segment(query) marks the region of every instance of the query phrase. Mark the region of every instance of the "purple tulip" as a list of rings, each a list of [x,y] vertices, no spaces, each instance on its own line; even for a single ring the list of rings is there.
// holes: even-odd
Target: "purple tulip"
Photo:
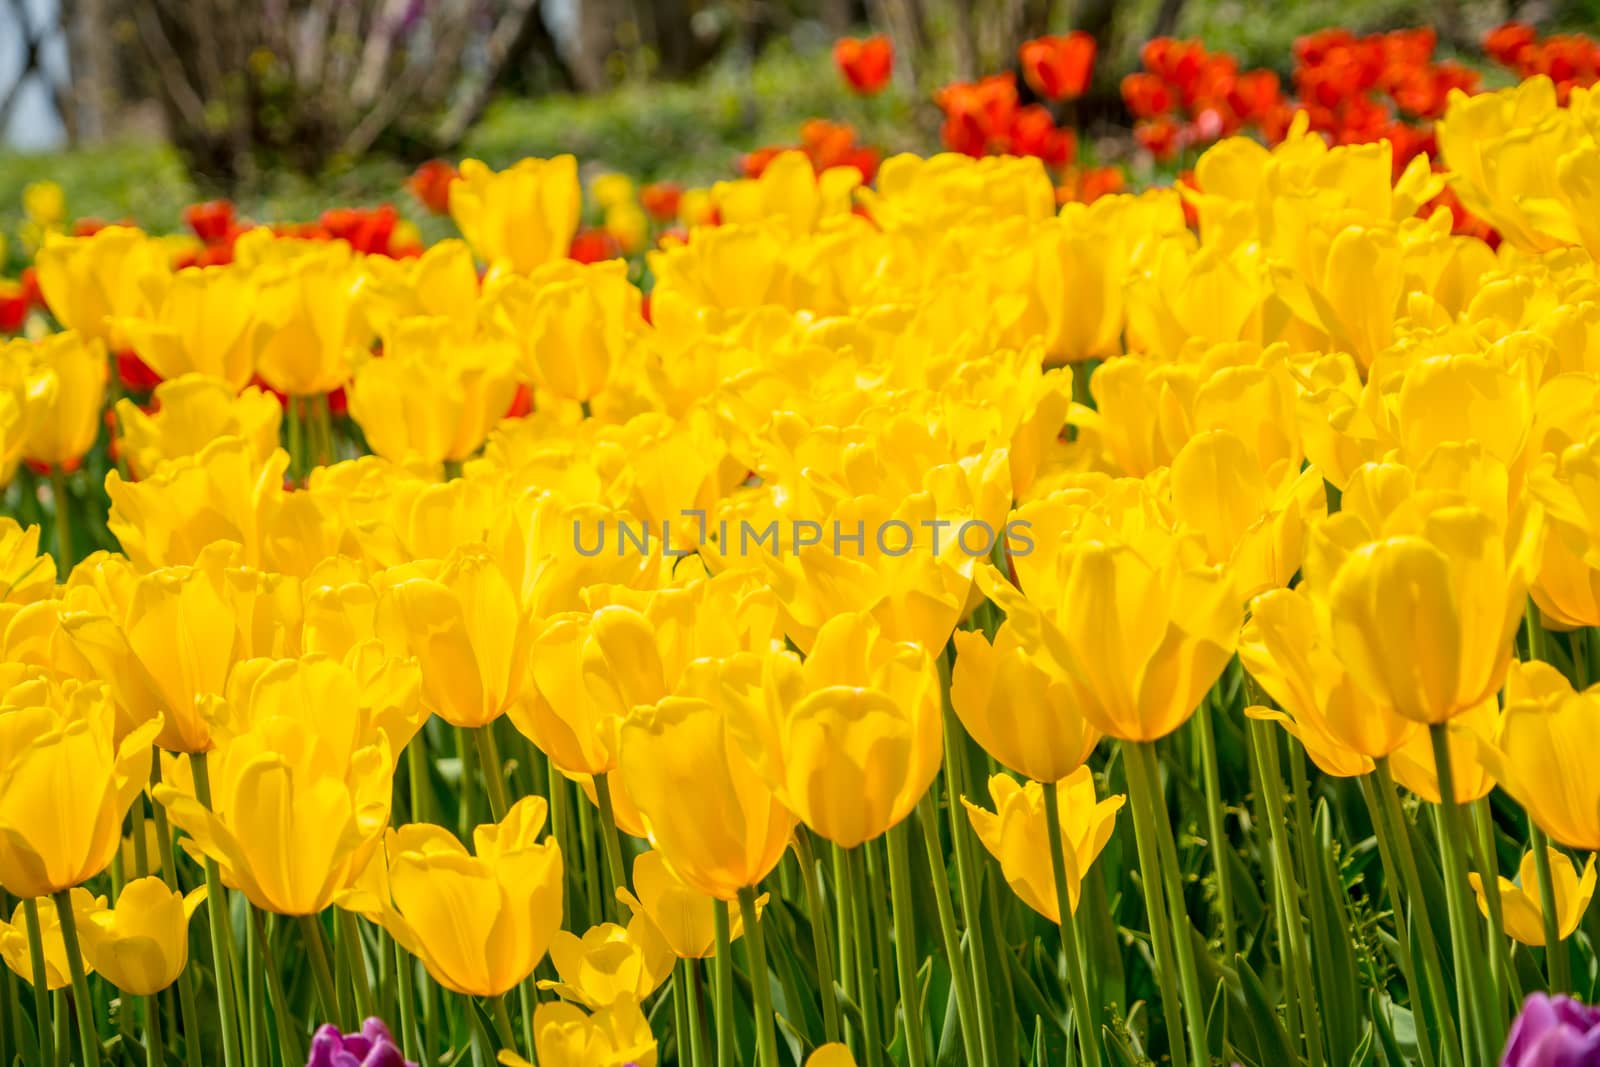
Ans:
[[[317,1030],[312,1039],[307,1067],[417,1067],[416,1063],[406,1060],[385,1024],[377,1018],[370,1018],[364,1021],[361,1032],[344,1035],[334,1024],[325,1024]]]
[[[1525,1001],[1521,1012],[1513,1024],[1500,1067],[1582,1067],[1600,1063],[1600,1008],[1586,1006],[1567,996],[1550,997],[1542,993],[1532,993]]]

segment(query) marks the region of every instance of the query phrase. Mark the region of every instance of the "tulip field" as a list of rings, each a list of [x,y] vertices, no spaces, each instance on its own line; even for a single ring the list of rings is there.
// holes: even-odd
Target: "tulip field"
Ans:
[[[824,118],[710,186],[644,185],[561,158],[427,163],[392,208],[330,204],[317,220],[254,220],[226,200],[193,205],[184,235],[78,218],[49,180],[30,185],[0,311],[0,1067],[667,1067],[1577,1066],[1599,1062],[1600,908],[1592,907],[1600,827],[1600,142],[1600,45],[1508,23],[1485,42],[1492,67],[1435,59],[1432,31],[1324,32],[1297,44],[1292,85],[1189,41],[1153,40],[1121,86],[1143,170],[1100,157],[1071,120],[1095,64],[1092,39],[1030,40],[1018,70],[940,90],[942,154],[891,154]],[[838,74],[867,96],[893,75],[893,48],[877,38],[838,43]]]

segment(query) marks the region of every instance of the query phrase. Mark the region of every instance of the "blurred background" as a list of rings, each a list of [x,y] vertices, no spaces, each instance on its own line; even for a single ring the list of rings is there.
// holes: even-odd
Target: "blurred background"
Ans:
[[[1102,138],[1110,155],[1130,125],[1118,86],[1152,36],[1192,37],[1237,57],[1240,67],[1273,69],[1289,84],[1296,37],[1334,25],[1362,33],[1423,25],[1437,31],[1439,54],[1480,64],[1483,32],[1513,17],[1552,33],[1600,26],[1599,0],[869,0],[0,0],[0,230],[11,229],[24,186],[46,178],[62,186],[72,214],[173,228],[186,203],[225,194],[259,218],[311,217],[329,205],[402,201],[404,177],[427,158],[475,156],[497,166],[528,156],[574,152],[586,166],[693,184],[731,175],[741,154],[767,144],[793,143],[804,120],[818,115],[853,125],[861,141],[886,151],[938,149],[940,116],[933,94],[943,84],[1016,69],[1018,44],[1041,34],[1085,30],[1099,45],[1092,83],[1074,105],[1077,127]],[[894,42],[894,74],[884,92],[855,96],[829,56],[839,36],[884,33]]]

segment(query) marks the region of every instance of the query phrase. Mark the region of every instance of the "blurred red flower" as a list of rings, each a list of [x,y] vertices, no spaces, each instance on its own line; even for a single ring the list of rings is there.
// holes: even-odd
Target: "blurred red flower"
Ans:
[[[429,212],[436,215],[449,214],[449,188],[459,175],[455,166],[444,159],[434,159],[421,164],[406,181],[407,187]]]
[[[842,38],[835,42],[833,54],[835,63],[854,92],[864,95],[874,95],[885,87],[892,73],[893,61],[893,47],[888,37],[880,34],[862,39],[854,38]]]
[[[1019,56],[1024,78],[1033,89],[1049,101],[1073,100],[1082,95],[1088,86],[1096,54],[1096,41],[1091,35],[1082,31],[1074,31],[1063,36],[1047,36],[1028,41],[1021,46]]]
[[[677,216],[682,195],[682,188],[678,183],[670,181],[646,183],[641,187],[639,195],[641,204],[649,216],[660,223],[670,221]]]

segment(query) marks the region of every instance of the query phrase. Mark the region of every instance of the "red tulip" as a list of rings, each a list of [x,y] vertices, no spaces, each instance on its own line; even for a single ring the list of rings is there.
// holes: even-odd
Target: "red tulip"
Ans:
[[[616,239],[603,229],[591,227],[580,230],[573,236],[568,257],[580,263],[588,264],[621,257],[622,251]]]
[[[230,200],[220,199],[190,205],[184,212],[185,222],[199,239],[208,246],[231,243],[229,239],[235,228],[235,206]]]
[[[853,91],[863,95],[874,95],[883,89],[889,80],[893,64],[893,47],[888,37],[880,34],[863,39],[843,38],[836,41],[834,48],[835,63]]]
[[[1513,69],[1520,67],[1524,53],[1535,45],[1536,33],[1533,27],[1525,23],[1512,21],[1503,24],[1486,34],[1483,40],[1484,49],[1491,59],[1503,66]]]
[[[1176,103],[1170,86],[1157,75],[1147,72],[1135,72],[1124,77],[1121,83],[1121,93],[1130,112],[1137,118],[1153,118],[1170,112]]]
[[[449,188],[459,175],[456,168],[447,160],[435,159],[424,163],[408,178],[406,184],[411,191],[430,213],[437,215],[449,214]]]
[[[641,188],[639,195],[640,202],[647,214],[653,219],[659,222],[671,221],[677,216],[682,195],[682,187],[676,182],[665,181],[644,184]]]
[[[1091,35],[1082,31],[1075,31],[1063,36],[1048,36],[1025,42],[1021,47],[1019,56],[1025,80],[1035,91],[1048,100],[1057,101],[1074,99],[1082,95],[1088,85],[1096,54],[1096,41]]]

